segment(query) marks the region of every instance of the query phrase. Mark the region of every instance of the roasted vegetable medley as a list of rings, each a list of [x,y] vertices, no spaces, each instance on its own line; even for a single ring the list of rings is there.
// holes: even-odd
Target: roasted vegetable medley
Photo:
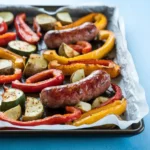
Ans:
[[[10,12],[0,12],[0,83],[4,90],[2,95],[2,99],[0,105],[0,120],[6,121],[14,125],[23,126],[49,125],[60,124],[69,124],[75,126],[79,126],[85,124],[91,124],[111,114],[118,116],[122,115],[126,111],[127,103],[125,98],[122,94],[121,88],[117,85],[112,83],[111,79],[118,77],[120,74],[120,66],[112,60],[106,59],[109,52],[111,52],[115,44],[115,34],[111,31],[107,30],[107,17],[101,13],[90,13],[76,20],[67,12],[59,12],[53,16],[46,14],[39,14],[32,18],[32,26],[26,22],[28,16],[24,13],[18,14],[15,16]],[[40,49],[39,50],[37,44],[43,40],[47,47],[44,51]],[[10,26],[15,28],[14,32],[9,32]],[[42,53],[36,53],[42,51]]]

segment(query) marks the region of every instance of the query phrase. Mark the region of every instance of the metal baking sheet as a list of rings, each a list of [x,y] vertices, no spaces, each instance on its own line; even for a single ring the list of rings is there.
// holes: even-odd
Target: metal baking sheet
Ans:
[[[80,136],[91,135],[101,136],[102,135],[120,135],[126,136],[133,135],[141,133],[144,129],[144,122],[142,119],[139,123],[131,125],[129,128],[122,130],[118,128],[108,129],[93,128],[73,130],[55,130],[51,131],[47,130],[29,130],[11,129],[5,128],[0,130],[0,136],[5,136],[3,135],[9,136],[7,135],[16,136],[21,136],[19,135],[28,136],[34,136],[39,135],[54,136],[63,135],[68,136],[73,135]]]
[[[34,134],[34,135],[38,134],[42,134],[51,135],[63,133],[66,135],[67,133],[67,135],[72,134],[78,135],[82,133],[93,134],[98,134],[96,135],[105,134],[136,134],[141,133],[144,129],[144,122],[143,120],[139,122],[139,123],[131,125],[129,128],[122,130],[118,128],[109,129],[93,128],[84,129],[72,130],[55,130],[51,131],[47,130],[27,130],[15,129],[5,128],[0,130],[0,135],[6,134],[4,135],[10,134],[8,135],[12,134],[13,136],[13,134],[17,135],[24,134],[22,135]],[[35,7],[43,8],[48,11],[54,11],[60,7],[62,6],[37,6]]]

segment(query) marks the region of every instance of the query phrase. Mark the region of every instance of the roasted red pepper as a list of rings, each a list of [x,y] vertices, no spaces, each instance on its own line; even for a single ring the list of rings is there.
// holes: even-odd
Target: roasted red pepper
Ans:
[[[34,18],[33,21],[33,28],[37,35],[41,38],[42,36],[41,29],[39,25],[36,20],[36,18]]]
[[[0,84],[9,83],[13,82],[12,81],[21,79],[22,75],[22,73],[21,69],[15,69],[15,71],[13,75],[0,75]]]
[[[17,33],[17,34],[21,40],[25,41],[31,44],[36,44],[39,40],[40,39],[37,34],[33,32],[29,26],[25,23],[26,18],[26,14],[24,13],[17,15],[15,19],[15,26]]]
[[[43,71],[34,75],[30,77],[26,80],[26,83],[21,83],[21,82],[17,80],[12,82],[12,87],[15,88],[19,89],[27,93],[30,93],[39,92],[43,89],[50,86],[54,86],[62,84],[64,79],[64,75],[63,75],[62,71],[54,69],[50,69],[50,70]]]
[[[0,35],[1,35],[7,32],[8,28],[7,24],[1,19],[0,20]]]
[[[84,54],[89,52],[93,49],[92,48],[91,44],[85,41],[79,41],[75,44],[70,44],[69,46],[78,52]]]
[[[79,45],[75,44],[69,44],[70,47],[73,48],[73,49],[81,54],[82,54],[82,51],[83,47]]]
[[[118,85],[114,84],[111,84],[114,91],[115,91],[115,95],[107,100],[107,101],[101,104],[100,107],[103,106],[107,105],[108,104],[112,103],[116,100],[118,100],[122,99],[122,93],[121,89]]]
[[[47,117],[43,119],[35,120],[26,122],[18,121],[17,121],[10,119],[6,116],[5,115],[5,114],[1,112],[0,115],[0,120],[9,122],[10,123],[14,125],[23,126],[30,126],[45,125],[63,124],[71,122],[79,118],[80,118],[81,114],[81,111],[78,109],[74,107],[67,106],[66,109],[67,112],[71,112],[70,113],[62,115],[61,114],[57,114],[52,116]]]
[[[0,35],[0,46],[7,46],[7,44],[11,41],[16,39],[16,33],[12,32],[8,32],[2,35]]]

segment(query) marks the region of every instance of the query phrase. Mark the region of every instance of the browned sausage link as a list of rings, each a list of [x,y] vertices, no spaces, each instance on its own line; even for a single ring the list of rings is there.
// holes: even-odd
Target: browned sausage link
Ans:
[[[89,22],[85,23],[77,27],[71,28],[72,29],[56,30],[52,30],[47,32],[44,37],[44,40],[48,48],[58,48],[63,42],[67,44],[71,44],[75,43],[79,41],[89,41],[95,38],[98,33],[98,29],[96,27],[93,23],[87,23]]]
[[[105,71],[99,70],[97,70],[95,71],[85,78],[77,82],[69,84],[59,86],[51,87],[46,88],[42,90],[40,97],[43,104],[51,108],[57,108],[76,104],[80,101],[88,101],[94,98],[95,98],[107,90],[111,83],[109,73],[108,75]]]

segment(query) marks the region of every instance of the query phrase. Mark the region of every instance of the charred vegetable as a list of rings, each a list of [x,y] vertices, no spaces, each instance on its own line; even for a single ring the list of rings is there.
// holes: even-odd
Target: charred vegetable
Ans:
[[[21,107],[24,107],[25,101],[25,97],[24,93],[20,90],[12,88],[7,89],[5,92],[4,92],[2,96],[1,111],[5,111],[14,107],[18,105],[21,105]]]
[[[13,74],[14,70],[12,61],[11,60],[1,59],[0,60],[0,75],[6,75]]]
[[[92,104],[92,108],[94,108],[98,107],[103,103],[107,101],[109,99],[106,97],[100,96],[98,97],[94,100]]]
[[[53,29],[55,24],[56,20],[55,18],[46,14],[40,14],[36,16],[36,20],[39,25],[41,26],[42,30],[47,31]]]
[[[15,24],[16,32],[18,36],[21,40],[25,41],[31,44],[37,44],[40,39],[38,35],[34,32],[32,30],[26,23],[25,20],[26,22],[26,14],[24,13],[20,13],[22,14],[18,14],[15,19]]]
[[[80,55],[80,53],[79,53],[69,46],[67,45],[68,44],[62,43],[59,48],[59,52],[58,50],[59,55],[64,56],[70,58]]]
[[[76,82],[84,78],[85,78],[85,76],[84,69],[80,69],[76,71],[72,74],[70,81],[71,79],[72,84],[74,82]]]
[[[28,121],[40,119],[43,114],[44,110],[44,108],[40,100],[35,99],[37,98],[31,97],[27,97],[26,105],[25,114],[22,118],[23,121]]]
[[[48,66],[47,61],[43,58],[44,57],[37,54],[31,54],[27,63],[24,70],[24,75],[28,77],[40,72],[46,70],[47,68],[47,64]]]
[[[91,109],[91,104],[90,104],[86,102],[81,101],[75,106],[80,109],[84,112],[90,111]]]
[[[4,112],[4,113],[9,119],[18,120],[20,118],[22,111],[21,112],[21,107],[22,106],[18,105],[17,106],[10,109]]]
[[[20,80],[22,76],[22,72],[21,69],[18,69],[16,68],[13,74],[9,75],[0,75],[0,84],[10,83],[15,80]]]
[[[60,12],[56,14],[57,19],[64,25],[66,25],[72,23],[72,19],[69,13],[67,12]]]
[[[23,41],[18,41],[20,40],[16,41],[12,41],[8,43],[9,49],[14,52],[20,55],[25,56],[29,56],[30,54],[35,52],[36,50],[36,46]]]

